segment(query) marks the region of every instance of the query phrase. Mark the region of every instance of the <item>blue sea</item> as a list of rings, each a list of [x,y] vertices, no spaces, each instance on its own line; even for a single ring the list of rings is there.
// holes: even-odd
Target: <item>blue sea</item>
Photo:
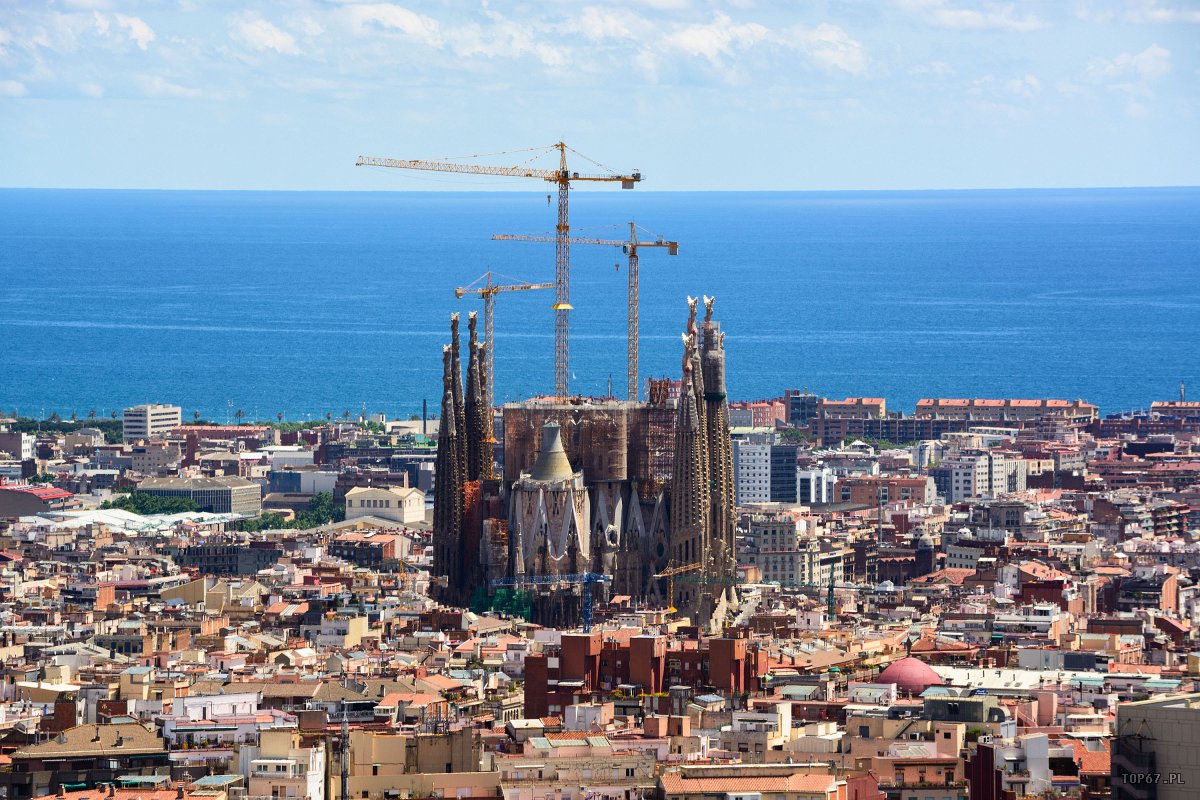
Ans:
[[[1181,380],[1200,398],[1200,189],[796,193],[668,193],[581,189],[570,198],[573,234],[622,239],[629,220],[680,243],[679,255],[642,251],[642,375],[678,376],[687,295],[711,294],[727,337],[729,390],[734,399],[762,398],[796,387],[829,396],[885,396],[892,408],[911,410],[920,396],[1085,398],[1111,413],[1177,397]],[[553,245],[490,241],[491,234],[552,232],[555,212],[543,193],[112,191],[0,190],[0,411],[102,415],[135,402],[169,402],[221,421],[240,408],[248,419],[321,417],[346,411],[407,415],[437,408],[448,314],[478,308],[478,300],[456,300],[452,290],[493,269],[517,281],[553,281]],[[626,266],[615,247],[572,247],[572,391],[624,396]],[[497,397],[509,401],[551,391],[553,380],[552,291],[503,294],[496,303]]]

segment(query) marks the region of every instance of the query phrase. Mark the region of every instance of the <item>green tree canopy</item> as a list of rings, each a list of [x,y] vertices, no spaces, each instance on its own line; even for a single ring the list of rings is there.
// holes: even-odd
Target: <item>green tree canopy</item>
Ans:
[[[171,514],[192,512],[198,510],[197,504],[192,499],[177,497],[164,497],[147,493],[134,491],[116,495],[110,500],[103,503],[100,509],[121,509],[144,515],[155,514]]]

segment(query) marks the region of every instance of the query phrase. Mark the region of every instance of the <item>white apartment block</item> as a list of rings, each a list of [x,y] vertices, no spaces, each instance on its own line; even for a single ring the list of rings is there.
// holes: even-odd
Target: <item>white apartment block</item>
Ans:
[[[833,471],[827,467],[811,468],[797,467],[796,479],[797,483],[797,502],[806,505],[826,504],[835,502],[834,490],[837,482],[837,477]]]
[[[755,503],[768,503],[771,499],[771,448],[773,436],[753,434],[745,437],[736,437],[733,441],[733,453],[735,484],[735,503],[739,506]]]
[[[130,443],[160,438],[182,424],[181,408],[177,406],[158,404],[146,404],[123,409],[123,442]]]
[[[1027,463],[1018,456],[1001,452],[990,452],[976,453],[966,452],[947,457],[939,466],[933,469],[939,492],[948,502],[956,502],[970,498],[995,497],[1025,490],[1027,481]]]

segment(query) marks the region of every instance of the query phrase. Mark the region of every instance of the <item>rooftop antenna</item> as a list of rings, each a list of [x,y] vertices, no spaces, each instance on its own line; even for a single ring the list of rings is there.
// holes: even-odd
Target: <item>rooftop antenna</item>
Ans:
[[[1186,400],[1185,383],[1181,380],[1179,390],[1179,398],[1181,404],[1187,401]]]

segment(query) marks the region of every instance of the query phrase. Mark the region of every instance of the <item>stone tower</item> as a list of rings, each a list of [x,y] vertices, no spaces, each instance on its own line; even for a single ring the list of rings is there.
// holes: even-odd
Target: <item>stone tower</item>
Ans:
[[[448,601],[456,597],[463,581],[462,567],[461,539],[463,516],[463,490],[464,474],[460,451],[460,437],[454,398],[453,357],[450,345],[443,348],[443,391],[435,470],[436,468],[433,527],[435,548],[435,573],[447,579],[444,595]]]
[[[476,328],[477,314],[471,311],[468,318],[469,335],[467,376],[465,402],[467,481],[487,480],[493,477],[492,449],[488,430],[491,420],[491,410],[487,404],[486,387],[482,378],[485,362],[483,349],[478,341]]]
[[[723,337],[712,317],[712,298],[705,298],[706,313],[703,332],[696,325],[697,300],[689,298],[689,320],[683,339],[684,351],[670,494],[670,555],[674,566],[698,565],[686,581],[678,581],[672,603],[691,614],[699,624],[713,624],[723,617],[732,598],[732,584],[736,570],[734,544],[735,524],[733,498],[732,454],[725,389]]]
[[[711,487],[712,531],[715,573],[726,581],[725,586],[732,587],[732,580],[736,572],[736,549],[735,485],[733,469],[732,446],[725,378],[724,335],[712,317],[715,298],[704,297],[705,317],[702,337],[702,360],[704,380],[707,432]]]
[[[458,464],[463,471],[463,480],[466,480],[466,467],[468,463],[468,446],[467,441],[470,432],[466,422],[466,415],[460,355],[459,314],[454,312],[451,317],[452,379],[452,383],[458,451]]]

